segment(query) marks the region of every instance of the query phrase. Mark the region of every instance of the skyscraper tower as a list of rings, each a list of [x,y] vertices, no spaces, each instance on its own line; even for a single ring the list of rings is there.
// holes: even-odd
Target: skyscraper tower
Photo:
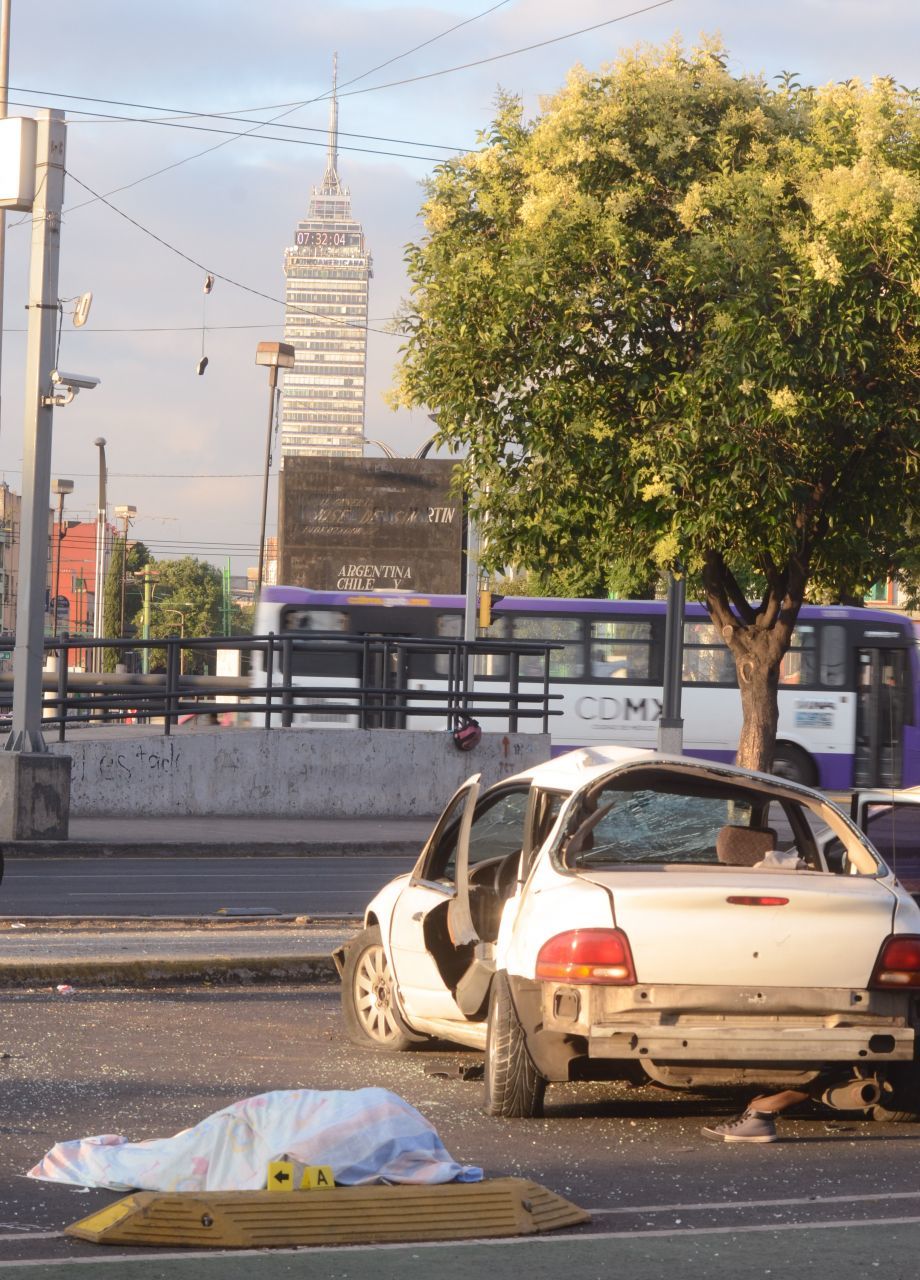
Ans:
[[[372,274],[372,262],[361,225],[352,217],[350,193],[338,177],[338,109],[336,92],[337,54],[334,59],[326,169],[320,187],[314,186],[307,215],[298,225],[292,246],[285,251],[286,303],[284,340],[296,348],[295,366],[284,374],[281,409],[281,457],[304,455],[363,456],[369,278]]]

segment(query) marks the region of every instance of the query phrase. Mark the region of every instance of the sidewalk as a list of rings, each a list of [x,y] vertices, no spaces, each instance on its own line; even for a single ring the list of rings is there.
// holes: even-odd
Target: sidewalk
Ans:
[[[314,856],[337,854],[410,854],[419,852],[434,825],[435,817],[331,819],[277,817],[144,817],[120,816],[101,818],[71,817],[68,841],[24,841],[0,843],[0,851],[6,859],[38,854],[45,856],[212,856],[259,854]]]
[[[49,988],[57,994],[71,995],[88,988],[172,986],[186,984],[249,984],[257,982],[333,982],[339,977],[330,953],[360,930],[360,920],[311,922],[290,919],[216,921],[88,920],[66,924],[0,919],[0,989]],[[73,992],[58,993],[58,986],[73,987]]]

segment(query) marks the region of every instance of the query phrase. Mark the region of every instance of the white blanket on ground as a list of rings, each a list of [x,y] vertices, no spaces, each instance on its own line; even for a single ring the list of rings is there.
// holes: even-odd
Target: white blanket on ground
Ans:
[[[302,1164],[330,1166],[337,1184],[348,1185],[379,1182],[426,1183],[481,1180],[482,1169],[457,1165],[445,1149],[431,1123],[399,1096],[378,1087],[351,1091],[278,1090],[239,1101],[171,1137],[131,1143],[119,1135],[104,1135],[57,1143],[26,1176],[38,1179],[119,1190],[193,1191],[265,1189],[268,1163],[286,1156]]]

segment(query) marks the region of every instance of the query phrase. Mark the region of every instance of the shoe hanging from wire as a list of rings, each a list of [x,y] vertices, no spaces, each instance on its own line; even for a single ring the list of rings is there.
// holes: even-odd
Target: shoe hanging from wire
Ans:
[[[208,272],[205,278],[203,289],[204,298],[202,304],[201,347],[201,354],[196,366],[196,371],[199,376],[204,374],[209,362],[205,352],[206,315],[207,297],[212,291],[214,284],[214,276]]]

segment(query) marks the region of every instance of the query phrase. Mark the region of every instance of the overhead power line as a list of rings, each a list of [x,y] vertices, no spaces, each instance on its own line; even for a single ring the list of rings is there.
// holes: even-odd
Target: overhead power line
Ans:
[[[229,145],[239,137],[243,137],[277,121],[303,107],[330,98],[328,92],[294,104],[284,104],[286,108],[276,116],[260,124],[252,126],[250,130],[237,134],[201,151],[171,163],[106,193],[110,196],[129,189]],[[476,14],[455,24],[444,31],[396,55],[343,83],[342,88],[354,84],[382,69],[448,36],[462,28],[485,17],[508,4],[511,0],[499,0],[495,4]],[[31,219],[26,218],[9,225],[16,226]],[[81,205],[65,211],[72,212]],[[104,197],[96,196],[98,200]]]
[[[149,123],[167,127],[228,136],[233,139],[254,135],[255,130],[228,130],[209,125],[197,125],[168,121],[141,119],[129,117],[115,117],[108,115],[102,118],[107,122]],[[420,160],[429,163],[438,158],[433,156],[340,144],[338,150],[356,153]],[[259,133],[259,140],[324,149],[328,144],[324,141],[288,137]],[[41,104],[11,100],[10,105],[35,107]],[[439,144],[427,144],[422,142],[406,144],[437,147]],[[92,121],[67,121],[68,126]],[[264,128],[270,121],[257,125]],[[466,149],[458,146],[454,151],[461,151]],[[64,212],[74,212],[73,208]],[[451,150],[444,147],[438,149]],[[288,128],[297,126],[282,126]]]
[[[79,119],[68,117],[66,123],[70,126],[85,123],[116,123],[120,122],[161,124],[180,123],[184,121],[214,119],[232,123],[251,124],[263,127],[273,122],[256,120],[236,112],[215,112],[163,107],[147,104],[81,95],[68,94],[51,90],[11,86],[10,92],[22,92],[40,96],[43,101],[30,103],[10,101],[10,105],[38,107],[44,105],[48,97],[126,107],[147,111],[166,111],[175,113],[161,118],[117,115],[109,112],[94,112],[80,108],[82,116],[93,118]],[[417,139],[409,139],[352,132],[339,129],[337,136],[402,145],[413,145],[452,152],[464,149],[459,145],[430,143]],[[285,124],[278,127],[290,131],[327,135],[327,127]],[[315,145],[327,147],[326,137]]]

